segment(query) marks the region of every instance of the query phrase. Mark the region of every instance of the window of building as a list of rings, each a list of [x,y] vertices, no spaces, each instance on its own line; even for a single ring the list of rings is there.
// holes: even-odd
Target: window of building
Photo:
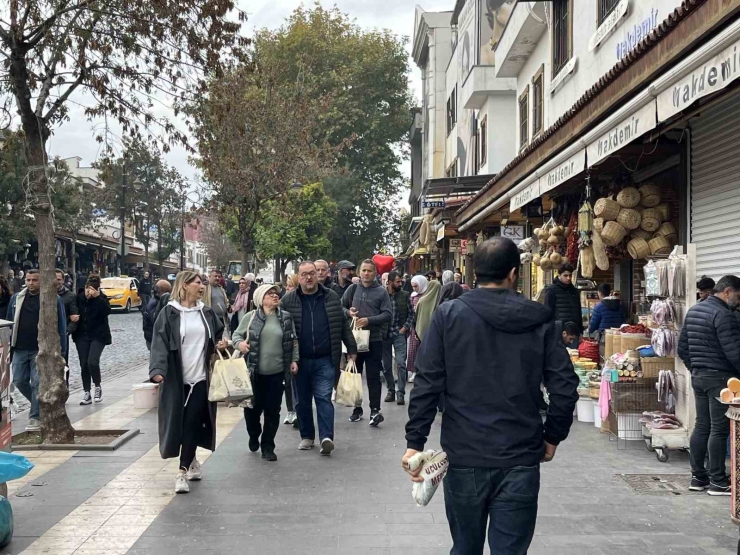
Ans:
[[[598,24],[603,23],[606,18],[614,9],[618,5],[620,0],[598,0],[598,7],[599,5],[598,14]]]
[[[455,88],[448,99],[446,107],[447,121],[447,134],[449,135],[454,127],[456,123],[457,112],[456,93],[456,88]]]
[[[528,136],[529,124],[529,87],[527,87],[519,98],[519,119],[520,141],[520,148],[524,147],[528,144],[529,134]]]
[[[487,116],[485,116],[482,121],[480,125],[480,165],[481,167],[487,163]]]
[[[544,66],[543,64],[535,75],[532,82],[532,135],[533,139],[542,132],[544,125]]]
[[[571,55],[571,0],[553,0],[553,10],[553,76],[557,75],[570,59]]]
[[[455,159],[452,163],[447,169],[445,173],[446,178],[447,177],[458,177],[457,168],[457,159]]]

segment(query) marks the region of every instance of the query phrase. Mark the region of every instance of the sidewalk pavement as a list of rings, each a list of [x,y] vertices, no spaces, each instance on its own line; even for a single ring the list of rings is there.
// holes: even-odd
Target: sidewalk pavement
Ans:
[[[191,484],[191,493],[177,496],[173,493],[177,462],[158,458],[156,411],[134,410],[130,390],[137,374],[129,374],[105,385],[105,404],[85,407],[69,404],[70,419],[86,427],[137,427],[142,433],[115,452],[24,452],[38,464],[31,477],[11,485],[16,527],[14,539],[0,554],[109,555],[204,555],[208,553],[306,553],[368,555],[439,555],[449,553],[451,545],[441,488],[427,508],[416,507],[411,497],[411,484],[399,465],[404,449],[405,407],[384,404],[385,421],[378,429],[369,427],[367,418],[356,425],[348,422],[350,408],[336,407],[336,450],[330,458],[320,457],[318,450],[298,452],[299,432],[282,424],[277,437],[278,463],[267,463],[248,450],[241,410],[219,408],[217,451],[211,456],[199,450],[198,459],[204,462],[204,481]],[[539,517],[530,555],[680,554],[721,555],[736,553],[738,531],[729,518],[729,498],[712,498],[704,494],[637,494],[618,474],[677,475],[685,481],[689,475],[687,455],[673,452],[668,463],[662,464],[638,442],[613,442],[589,424],[575,423],[570,437],[559,449],[555,461],[543,466]],[[433,427],[429,447],[438,446],[440,417]],[[21,418],[13,427],[22,430]]]

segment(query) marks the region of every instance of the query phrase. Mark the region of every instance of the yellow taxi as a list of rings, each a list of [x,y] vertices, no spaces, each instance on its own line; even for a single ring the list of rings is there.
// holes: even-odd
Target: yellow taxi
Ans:
[[[128,313],[132,307],[141,307],[142,301],[138,293],[139,285],[137,279],[124,276],[119,277],[110,277],[101,279],[101,291],[108,297],[109,303],[112,309],[121,309],[125,312]]]

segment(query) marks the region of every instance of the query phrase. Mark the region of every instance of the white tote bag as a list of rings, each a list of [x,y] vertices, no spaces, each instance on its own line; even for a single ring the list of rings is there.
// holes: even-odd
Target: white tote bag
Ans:
[[[362,406],[363,394],[362,378],[358,371],[354,360],[348,360],[345,368],[342,372],[337,386],[336,397],[336,402],[341,405],[352,407]]]
[[[368,352],[370,349],[370,331],[361,328],[356,325],[357,318],[356,317],[352,319],[352,325],[351,327],[353,335],[357,345],[357,349],[358,353],[364,352]]]
[[[224,359],[218,349],[217,351],[219,359],[215,362],[211,378],[208,397],[209,402],[232,401],[240,401],[253,396],[253,391],[245,358],[236,358],[240,353],[235,350],[229,358]]]

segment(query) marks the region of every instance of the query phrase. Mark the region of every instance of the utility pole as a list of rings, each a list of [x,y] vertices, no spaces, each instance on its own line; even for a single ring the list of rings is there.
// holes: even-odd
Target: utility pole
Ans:
[[[125,251],[125,217],[126,195],[127,180],[126,167],[126,158],[124,154],[123,164],[121,198],[120,217],[120,239],[119,262],[119,276],[123,274],[123,267],[126,254]]]

